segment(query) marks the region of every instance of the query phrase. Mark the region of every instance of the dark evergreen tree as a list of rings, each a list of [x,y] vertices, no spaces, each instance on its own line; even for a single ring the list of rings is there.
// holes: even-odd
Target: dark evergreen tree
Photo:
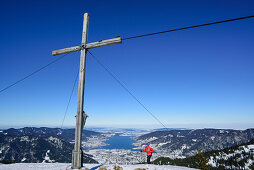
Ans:
[[[198,163],[199,168],[203,170],[209,170],[210,169],[209,166],[207,166],[208,161],[207,160],[204,156],[202,152],[201,148],[200,148],[197,155],[196,156]]]

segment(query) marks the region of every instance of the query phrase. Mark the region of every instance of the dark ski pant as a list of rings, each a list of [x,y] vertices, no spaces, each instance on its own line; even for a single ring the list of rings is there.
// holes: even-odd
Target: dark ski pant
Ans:
[[[150,164],[151,164],[150,159],[152,155],[147,155],[147,163]]]

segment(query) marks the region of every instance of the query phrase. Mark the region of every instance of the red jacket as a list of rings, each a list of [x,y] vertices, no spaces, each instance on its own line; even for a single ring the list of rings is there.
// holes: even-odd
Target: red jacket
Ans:
[[[146,146],[144,150],[141,152],[145,152],[146,150],[147,154],[148,155],[152,155],[153,149],[151,147],[147,146]]]

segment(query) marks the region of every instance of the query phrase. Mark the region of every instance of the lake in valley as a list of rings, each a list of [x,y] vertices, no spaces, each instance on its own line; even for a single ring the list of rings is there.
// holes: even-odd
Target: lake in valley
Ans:
[[[110,145],[100,147],[100,149],[119,149],[134,150],[132,149],[136,146],[131,145],[136,142],[134,140],[130,138],[132,136],[120,136],[117,135],[110,137],[105,143]]]

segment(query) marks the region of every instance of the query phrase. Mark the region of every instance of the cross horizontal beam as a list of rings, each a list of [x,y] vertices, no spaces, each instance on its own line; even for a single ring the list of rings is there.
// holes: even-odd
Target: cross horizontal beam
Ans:
[[[121,44],[122,42],[121,36],[116,38],[106,40],[96,41],[98,42],[87,43],[83,48],[90,49],[104,46],[116,44]],[[54,56],[67,53],[80,51],[82,48],[82,45],[78,45],[80,46],[76,46],[62,49],[56,50],[55,49],[52,53],[53,56],[54,54]]]

